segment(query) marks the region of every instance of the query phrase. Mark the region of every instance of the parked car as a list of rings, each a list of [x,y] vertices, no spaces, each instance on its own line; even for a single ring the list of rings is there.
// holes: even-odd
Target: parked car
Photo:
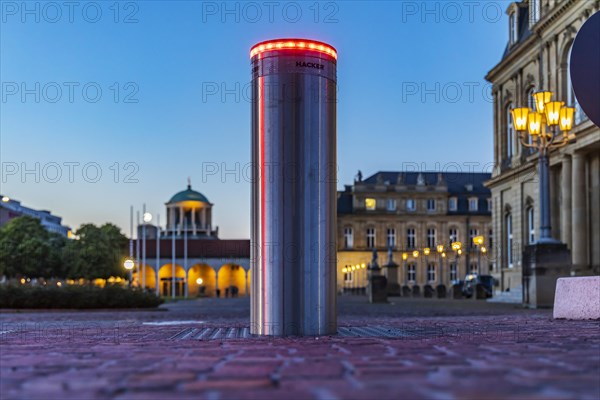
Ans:
[[[475,293],[477,285],[481,285],[484,292],[486,298],[491,298],[493,295],[493,291],[495,280],[491,275],[483,275],[471,274],[467,275],[464,282],[462,291],[464,296],[468,298],[472,297]]]

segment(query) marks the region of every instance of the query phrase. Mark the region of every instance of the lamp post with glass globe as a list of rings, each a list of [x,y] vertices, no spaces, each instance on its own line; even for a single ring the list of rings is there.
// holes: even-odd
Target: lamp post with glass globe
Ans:
[[[477,248],[478,258],[477,272],[478,276],[481,275],[481,260],[482,246],[484,242],[484,236],[478,235],[480,236],[477,236],[473,237],[472,242],[473,240],[473,245]]]
[[[408,254],[407,252],[403,252],[402,255],[402,259],[404,262],[404,286],[407,286],[408,284],[408,268],[407,264]]]
[[[444,250],[445,250],[443,243],[436,246],[436,248],[439,258],[440,268],[439,281],[439,285],[443,285],[443,262],[445,258],[445,254]]]
[[[412,253],[412,255],[415,260],[415,265],[414,263],[415,271],[415,275],[414,280],[415,284],[413,285],[413,289],[417,284],[417,273],[419,262],[419,256],[420,254],[418,250],[414,250]]]
[[[135,262],[130,258],[129,258],[124,261],[124,267],[128,272],[128,276],[129,288],[131,288],[132,284],[132,271],[135,265]]]
[[[146,287],[146,226],[152,219],[152,215],[148,212],[146,212],[146,207],[144,203],[143,208],[143,214],[142,237],[142,287],[145,291]]]
[[[458,241],[451,243],[451,248],[455,253],[455,257],[457,273],[457,279],[459,276],[459,262],[460,256],[462,253],[462,243]]]
[[[512,118],[515,129],[519,133],[522,146],[538,150],[539,211],[540,236],[534,244],[526,246],[523,257],[524,263],[523,275],[525,279],[526,302],[533,307],[553,306],[556,281],[558,277],[569,275],[571,262],[569,250],[566,245],[553,238],[551,234],[550,187],[549,170],[549,155],[551,151],[565,146],[575,139],[575,135],[571,133],[575,111],[574,107],[565,106],[565,102],[557,101],[552,101],[553,93],[549,91],[541,91],[533,94],[535,110],[525,107],[511,109]],[[532,278],[534,285],[529,285]],[[543,270],[543,274],[537,272]]]

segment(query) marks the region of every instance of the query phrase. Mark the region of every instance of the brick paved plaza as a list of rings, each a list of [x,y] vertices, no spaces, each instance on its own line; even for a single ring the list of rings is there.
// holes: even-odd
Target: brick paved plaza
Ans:
[[[1,316],[0,399],[79,399],[106,398],[129,399],[261,399],[268,398],[361,399],[416,398],[439,399],[467,398],[478,399],[514,398],[523,399],[600,399],[600,321],[553,321],[549,310],[525,310],[512,305],[466,300],[398,299],[387,305],[369,305],[364,298],[341,297],[339,303],[339,324],[343,327],[384,327],[399,334],[395,337],[347,337],[200,340],[184,332],[198,332],[207,327],[244,327],[249,325],[249,299],[201,299],[165,304],[157,311],[101,311],[3,312]]]

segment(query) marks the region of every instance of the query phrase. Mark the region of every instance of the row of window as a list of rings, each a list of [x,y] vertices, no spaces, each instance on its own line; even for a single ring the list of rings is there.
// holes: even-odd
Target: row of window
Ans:
[[[373,211],[377,209],[377,203],[385,200],[372,198],[365,198],[364,203],[366,211]],[[469,211],[478,211],[479,207],[479,201],[478,197],[472,197],[468,199],[468,207]],[[387,199],[385,202],[385,207],[387,211],[397,211],[397,199]],[[458,211],[458,200],[455,196],[448,199],[448,211]],[[416,211],[416,199],[406,199],[405,206],[406,211]],[[431,212],[436,210],[436,199],[426,199],[426,210]],[[491,199],[487,198],[487,211],[491,210]]]
[[[360,270],[352,270],[350,266],[346,266],[346,272],[343,273],[343,278],[346,283],[349,283],[359,279]],[[428,263],[426,271],[426,278],[428,282],[437,282],[438,279],[437,274],[437,265],[433,263]],[[417,267],[416,263],[409,263],[406,267],[406,280],[410,283],[415,283],[416,279]],[[450,281],[458,280],[458,267],[456,263],[449,263],[449,277]],[[474,274],[478,272],[478,267],[477,263],[471,263],[469,267],[470,273]]]
[[[409,249],[413,249],[417,247],[416,232],[416,228],[408,228],[406,231],[406,237],[405,248]],[[344,227],[344,248],[349,249],[354,248],[354,231],[352,227]],[[428,228],[426,232],[426,247],[433,249],[438,243],[437,238],[437,230],[434,228]],[[376,228],[366,228],[366,248],[374,248],[376,244],[376,237],[377,233]],[[389,247],[396,247],[398,243],[397,240],[397,233],[395,228],[387,228],[386,233],[386,245]],[[448,243],[450,243],[458,241],[458,229],[451,227],[448,231]],[[479,229],[469,229],[469,239],[468,246],[472,243],[474,237],[479,236]],[[488,231],[488,246],[490,249],[493,245],[492,240],[492,230]],[[438,244],[445,244],[443,242]]]

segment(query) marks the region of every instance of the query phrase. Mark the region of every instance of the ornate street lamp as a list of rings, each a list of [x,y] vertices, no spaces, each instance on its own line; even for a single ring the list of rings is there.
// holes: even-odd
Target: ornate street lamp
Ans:
[[[477,236],[473,237],[473,245],[475,245],[478,251],[478,264],[477,266],[478,276],[481,275],[481,257],[482,249],[484,241],[485,241],[484,236],[478,235],[480,236]]]
[[[407,252],[403,252],[402,255],[402,259],[404,262],[404,268],[405,272],[404,277],[404,286],[408,286],[408,267],[407,262],[408,256],[409,256]]]
[[[363,292],[364,289],[364,294],[366,294],[367,278],[366,263],[362,263],[361,265],[360,263],[360,267],[363,271],[363,278],[364,288],[362,287],[360,288],[360,292]]]
[[[415,258],[415,265],[414,263],[415,269],[415,284],[417,284],[418,283],[417,278],[417,271],[419,268],[419,254],[420,254],[418,250],[414,250],[412,253],[413,258]]]
[[[135,265],[135,263],[132,259],[128,258],[129,259],[125,259],[123,264],[124,268],[128,271],[129,277],[129,287],[131,287],[132,283],[132,271]]]
[[[533,148],[538,150],[538,165],[540,200],[540,237],[536,243],[560,243],[551,237],[550,192],[549,187],[549,152],[553,149],[563,147],[574,139],[576,135],[568,133],[572,130],[575,108],[565,106],[564,102],[552,101],[553,93],[548,91],[533,93],[536,111],[525,107],[511,109],[514,127],[519,132],[522,145],[527,148]],[[526,140],[528,134],[531,141]]]
[[[441,258],[440,259],[440,266],[439,281],[439,285],[443,285],[443,263],[445,256],[444,250],[444,245],[440,244],[436,246],[436,249],[438,254]]]

